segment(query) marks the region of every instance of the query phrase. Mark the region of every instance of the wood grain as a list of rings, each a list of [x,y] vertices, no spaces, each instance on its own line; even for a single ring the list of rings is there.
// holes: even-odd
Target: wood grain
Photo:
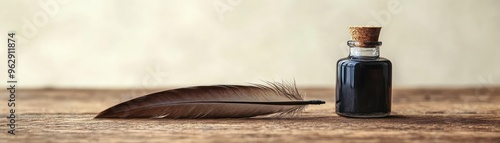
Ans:
[[[486,89],[478,88],[442,89],[396,89],[393,93],[393,108],[392,116],[385,118],[364,119],[339,117],[334,112],[334,90],[327,88],[306,88],[299,90],[307,95],[307,99],[320,99],[328,101],[326,105],[316,106],[309,106],[301,116],[284,118],[272,118],[266,117],[238,119],[128,119],[92,119],[97,113],[111,106],[144,94],[160,90],[122,90],[68,89],[20,89],[16,98],[17,122],[16,136],[7,134],[6,120],[0,120],[3,125],[0,137],[4,142],[329,142],[388,142],[500,142],[500,87],[490,87]],[[6,117],[8,111],[7,106],[3,104],[0,108],[1,116]],[[6,91],[2,91],[2,95],[7,95]]]

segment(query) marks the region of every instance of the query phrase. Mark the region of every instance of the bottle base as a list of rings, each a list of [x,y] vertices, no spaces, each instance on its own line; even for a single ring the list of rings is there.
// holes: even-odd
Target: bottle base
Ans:
[[[390,115],[390,112],[383,112],[367,113],[344,113],[336,112],[337,115],[345,117],[358,118],[377,118],[386,117]]]

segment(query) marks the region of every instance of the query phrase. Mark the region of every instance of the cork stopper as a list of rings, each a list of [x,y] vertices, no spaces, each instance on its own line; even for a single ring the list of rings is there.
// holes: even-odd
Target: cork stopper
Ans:
[[[361,42],[359,43],[368,42],[378,42],[379,35],[381,30],[381,27],[372,27],[356,26],[352,26],[348,28],[351,36],[351,40],[354,41]]]

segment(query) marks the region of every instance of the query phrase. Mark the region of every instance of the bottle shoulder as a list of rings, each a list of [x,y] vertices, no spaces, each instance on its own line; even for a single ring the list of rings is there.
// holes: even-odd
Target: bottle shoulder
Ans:
[[[389,59],[382,57],[371,59],[355,58],[347,57],[345,58],[339,59],[337,62],[337,64],[345,64],[350,63],[350,64],[367,63],[378,63],[392,65],[391,61]]]

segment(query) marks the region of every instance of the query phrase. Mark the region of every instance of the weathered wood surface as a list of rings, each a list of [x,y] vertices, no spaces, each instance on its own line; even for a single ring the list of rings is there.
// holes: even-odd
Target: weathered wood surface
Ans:
[[[0,107],[2,129],[1,142],[328,142],[343,141],[356,142],[453,142],[500,142],[500,88],[490,88],[484,89],[475,88],[463,89],[401,89],[393,91],[393,115],[387,118],[365,119],[339,117],[334,112],[334,89],[309,88],[300,90],[310,99],[320,99],[328,101],[326,105],[316,106],[309,106],[301,116],[288,118],[257,118],[235,119],[182,119],[92,119],[98,112],[116,104],[155,90],[71,90],[45,89],[19,90],[16,105],[18,114],[16,136],[7,134],[6,118],[8,110],[6,104]],[[2,91],[2,95],[7,95],[6,91]]]

